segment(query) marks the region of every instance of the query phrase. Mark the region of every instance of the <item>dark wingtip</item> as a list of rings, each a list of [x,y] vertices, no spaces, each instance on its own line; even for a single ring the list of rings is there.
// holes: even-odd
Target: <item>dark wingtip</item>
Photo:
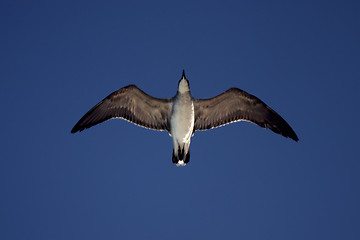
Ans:
[[[299,139],[296,134],[290,126],[290,124],[289,126],[286,122],[288,129],[285,133],[282,133],[283,136],[288,137],[293,140],[297,142],[299,141]]]
[[[80,132],[85,129],[80,127],[79,127],[77,123],[72,129],[71,132],[73,134],[77,132]]]
[[[287,129],[285,133],[286,134],[281,134],[284,135],[286,137],[288,137],[293,140],[297,142],[299,141],[299,139],[295,132],[290,126],[289,124],[285,122],[287,124],[285,125]]]
[[[299,139],[295,133],[293,137],[292,135],[290,138],[297,142],[299,141]]]
[[[72,128],[71,132],[72,134],[77,132],[79,130],[75,128],[75,127],[73,128]]]
[[[186,80],[185,72],[183,68],[182,77],[183,78],[185,78]]]
[[[297,142],[299,141],[299,139],[294,131],[287,122],[286,123],[284,119],[283,122],[284,120],[284,130],[286,131],[278,132],[285,137],[287,137]],[[272,129],[275,133],[277,131],[275,131]]]

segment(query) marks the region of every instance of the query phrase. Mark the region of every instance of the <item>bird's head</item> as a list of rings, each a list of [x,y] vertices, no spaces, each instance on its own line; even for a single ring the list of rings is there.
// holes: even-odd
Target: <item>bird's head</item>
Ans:
[[[178,92],[183,93],[190,91],[189,82],[186,78],[185,76],[184,69],[182,75],[182,76],[180,80],[179,81],[178,88]]]

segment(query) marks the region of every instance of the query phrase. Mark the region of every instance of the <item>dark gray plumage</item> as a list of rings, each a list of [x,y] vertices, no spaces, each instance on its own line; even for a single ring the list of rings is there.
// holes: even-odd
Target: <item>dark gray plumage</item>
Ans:
[[[114,92],[101,101],[86,113],[76,124],[71,131],[72,134],[78,131],[82,131],[95,125],[113,118],[122,118],[140,126],[156,130],[163,130],[170,131],[170,117],[172,105],[171,99],[161,99],[150,96],[134,85],[130,85]]]
[[[232,88],[214,98],[206,99],[194,99],[195,117],[195,130],[205,130],[225,125],[233,122],[242,121],[250,121],[264,128],[268,128],[274,132],[290,138],[298,142],[298,138],[293,130],[283,118],[258,98],[244,91],[237,88]]]

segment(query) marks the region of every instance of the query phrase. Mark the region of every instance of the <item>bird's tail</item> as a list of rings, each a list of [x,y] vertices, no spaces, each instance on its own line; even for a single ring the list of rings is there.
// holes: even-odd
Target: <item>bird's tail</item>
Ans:
[[[184,166],[189,162],[190,158],[190,149],[184,150],[184,145],[183,147],[179,146],[178,147],[177,151],[173,150],[172,162],[178,166]]]

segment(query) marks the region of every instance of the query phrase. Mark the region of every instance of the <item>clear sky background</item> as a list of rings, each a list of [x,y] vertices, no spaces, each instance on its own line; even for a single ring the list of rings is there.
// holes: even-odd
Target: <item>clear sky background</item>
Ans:
[[[0,166],[0,239],[277,239],[360,239],[360,211],[359,104],[360,6],[358,1],[78,1],[3,1],[0,5],[0,102],[1,109]],[[281,115],[293,128],[300,139],[298,143],[252,124],[242,122],[203,132],[196,132],[192,139],[190,163],[183,169],[172,164],[172,141],[167,133],[144,129],[122,120],[111,120],[80,133],[70,134],[71,128],[89,109],[110,93],[129,84],[135,84],[149,94],[162,98],[174,97],[183,68],[189,80],[192,93],[197,98],[210,98],[232,87],[237,87],[257,96]]]

